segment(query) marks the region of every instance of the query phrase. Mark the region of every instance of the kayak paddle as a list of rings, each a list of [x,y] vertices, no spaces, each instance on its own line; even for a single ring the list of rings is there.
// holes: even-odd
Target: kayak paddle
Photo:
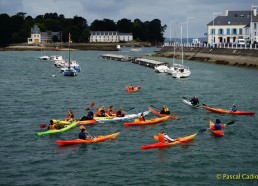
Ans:
[[[42,124],[38,127],[42,129],[46,128],[47,125],[46,124]]]
[[[91,107],[95,106],[96,103],[94,102],[92,102],[90,106]]]

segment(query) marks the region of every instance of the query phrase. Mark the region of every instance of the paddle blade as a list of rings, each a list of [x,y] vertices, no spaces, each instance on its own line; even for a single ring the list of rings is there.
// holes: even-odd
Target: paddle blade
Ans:
[[[201,133],[203,133],[208,130],[206,129],[200,129],[199,132]]]
[[[90,106],[91,107],[95,106],[96,103],[94,102],[92,102]]]
[[[45,128],[46,128],[47,125],[46,124],[42,124],[38,127],[42,129]]]
[[[227,124],[227,125],[231,125],[235,123],[234,119],[233,121],[232,121],[228,123]]]

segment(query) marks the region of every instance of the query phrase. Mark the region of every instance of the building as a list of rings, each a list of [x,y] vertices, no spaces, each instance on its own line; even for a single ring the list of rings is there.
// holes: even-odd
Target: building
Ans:
[[[61,33],[59,32],[55,32],[49,31],[45,32],[41,32],[38,26],[36,25],[35,24],[33,28],[31,28],[31,36],[32,37],[28,38],[28,44],[36,44],[47,43],[51,43],[53,42],[53,38],[56,37],[59,41],[61,37]]]
[[[230,11],[226,10],[224,16],[218,16],[207,25],[208,29],[208,42],[209,44],[216,43],[214,44],[223,43],[227,43],[225,44],[231,43],[235,43],[239,37],[240,36],[246,39],[250,37],[247,31],[248,24],[250,24],[251,20],[251,11]]]
[[[89,41],[92,42],[111,42],[128,41],[132,41],[133,39],[132,33],[120,33],[116,31],[92,31],[90,37]]]

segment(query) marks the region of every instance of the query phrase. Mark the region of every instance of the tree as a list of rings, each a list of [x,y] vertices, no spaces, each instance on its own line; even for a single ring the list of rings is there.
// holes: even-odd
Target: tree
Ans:
[[[124,18],[120,20],[117,22],[117,27],[119,32],[124,33],[132,33],[133,31],[133,22],[132,24],[131,20]]]

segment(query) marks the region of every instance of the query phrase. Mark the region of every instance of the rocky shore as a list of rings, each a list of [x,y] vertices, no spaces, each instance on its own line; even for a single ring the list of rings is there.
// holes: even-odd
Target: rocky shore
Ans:
[[[189,47],[185,47],[184,50],[184,59],[202,62],[219,64],[226,65],[255,68],[258,69],[258,50],[252,49],[242,49],[220,48],[211,48]],[[154,55],[152,56],[160,57],[164,57],[173,58],[173,47],[168,46],[164,46],[160,51],[156,51]],[[181,48],[176,48],[175,58],[181,58]]]

